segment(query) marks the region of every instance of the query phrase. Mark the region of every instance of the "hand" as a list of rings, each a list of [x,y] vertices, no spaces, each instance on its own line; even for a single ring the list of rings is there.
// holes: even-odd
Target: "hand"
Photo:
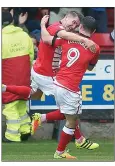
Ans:
[[[11,8],[10,12],[13,18],[14,12],[14,10],[12,9]]]
[[[2,85],[2,92],[6,92],[6,90],[7,86],[3,84]]]
[[[96,46],[94,41],[93,43],[93,41],[88,39],[84,39],[84,42],[87,48],[89,48],[90,51],[94,53],[96,53]]]
[[[41,26],[43,26],[47,24],[48,23],[49,15],[45,15],[41,20]]]
[[[41,9],[41,11],[42,17],[49,14],[47,13],[49,12],[48,9]]]
[[[19,16],[19,24],[24,24],[26,21],[28,17],[28,13],[26,12],[25,14],[21,13]]]

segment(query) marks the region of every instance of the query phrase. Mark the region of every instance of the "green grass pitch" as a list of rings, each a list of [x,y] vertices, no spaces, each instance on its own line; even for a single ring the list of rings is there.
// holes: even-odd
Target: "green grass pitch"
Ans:
[[[57,146],[57,141],[55,140],[39,140],[37,141],[21,143],[2,143],[2,161],[13,161],[11,162],[18,161],[23,161],[29,162],[29,161],[33,162],[45,161],[43,162],[50,161],[68,161],[65,159],[60,159],[62,160],[57,159],[53,159],[53,155]],[[99,148],[94,150],[80,149],[76,149],[74,142],[71,142],[68,146],[69,151],[70,149],[70,154],[71,154],[77,157],[77,160],[67,160],[70,161],[74,161],[78,162],[91,161],[114,161],[114,140],[106,139],[92,139],[95,140],[98,144],[99,142],[100,146]]]

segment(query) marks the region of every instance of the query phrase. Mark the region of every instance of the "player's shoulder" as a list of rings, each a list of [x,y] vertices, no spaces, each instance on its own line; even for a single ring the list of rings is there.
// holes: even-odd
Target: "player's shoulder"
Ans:
[[[64,29],[62,25],[61,26],[60,22],[56,22],[54,23],[50,25],[49,25],[47,29],[50,29],[59,27],[60,29]]]

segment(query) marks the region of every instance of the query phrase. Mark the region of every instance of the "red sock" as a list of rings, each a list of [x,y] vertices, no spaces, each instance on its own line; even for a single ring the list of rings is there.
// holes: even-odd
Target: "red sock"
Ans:
[[[57,111],[50,112],[46,114],[46,119],[47,121],[56,120],[64,120],[65,118],[64,114],[61,113],[60,110],[55,110]]]
[[[74,133],[75,139],[78,139],[82,137],[80,136],[84,136],[83,135],[80,130],[79,125],[77,120],[76,122],[76,128]]]
[[[74,131],[74,129],[70,129],[64,126],[64,127],[60,135],[60,138],[59,143],[57,149],[57,151],[61,152],[64,151],[68,143],[71,141],[74,134],[75,129]]]
[[[9,92],[22,96],[25,98],[28,98],[30,94],[31,90],[31,88],[30,87],[22,86],[9,85],[6,87],[6,91]]]

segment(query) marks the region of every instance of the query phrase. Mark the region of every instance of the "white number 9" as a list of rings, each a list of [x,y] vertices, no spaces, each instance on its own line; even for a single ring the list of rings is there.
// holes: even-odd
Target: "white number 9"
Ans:
[[[73,64],[77,59],[78,61],[78,59],[80,55],[80,54],[79,50],[75,48],[72,48],[68,50],[67,57],[69,61],[66,66],[69,67],[72,65],[73,65]],[[76,54],[73,56],[72,55],[71,57],[72,53]]]

